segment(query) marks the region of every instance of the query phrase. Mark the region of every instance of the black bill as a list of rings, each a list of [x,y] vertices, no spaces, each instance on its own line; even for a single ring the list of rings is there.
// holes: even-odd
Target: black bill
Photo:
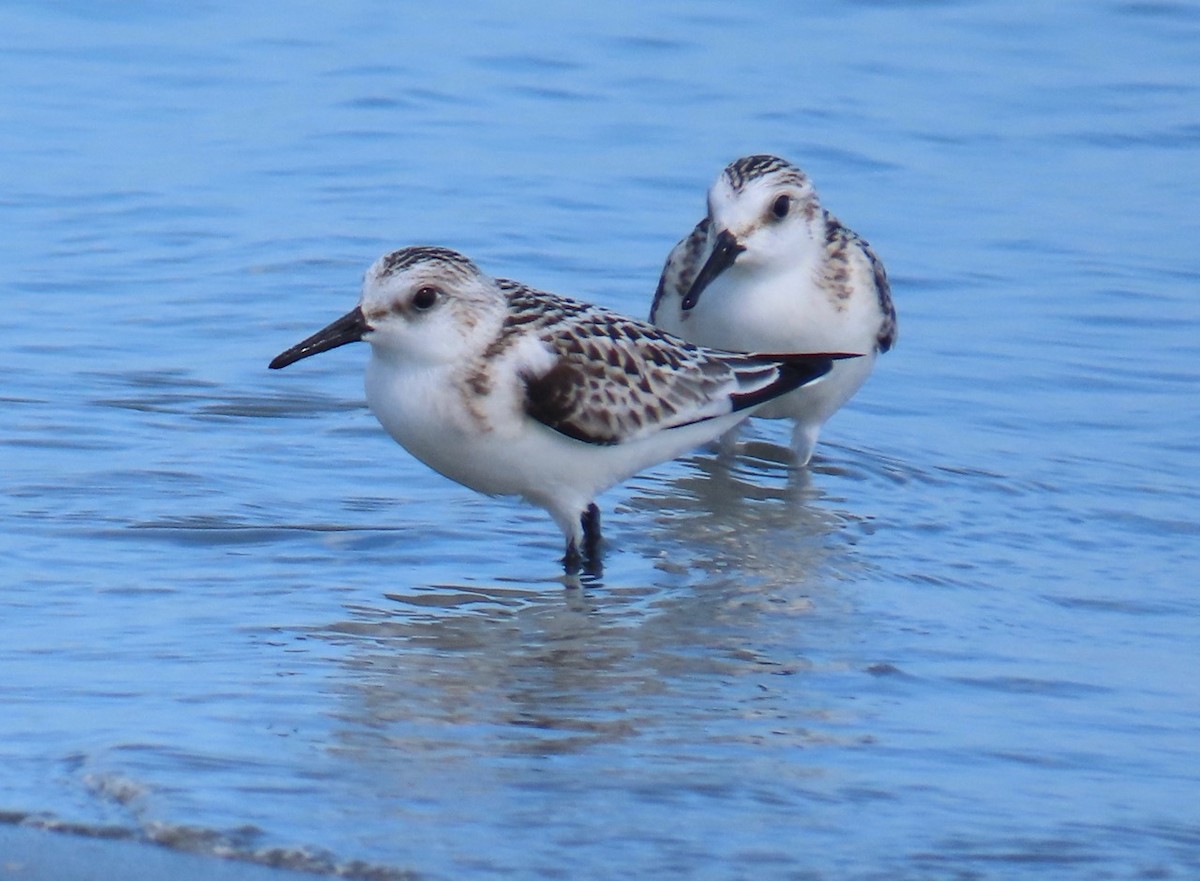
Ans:
[[[735,236],[727,230],[723,230],[717,235],[711,254],[697,275],[682,302],[682,309],[686,311],[694,307],[704,289],[722,272],[731,266],[740,254],[745,250],[745,246],[739,244]]]
[[[304,358],[327,351],[352,342],[360,341],[366,333],[372,329],[365,319],[360,307],[355,307],[353,310],[301,342],[283,352],[273,359],[269,365],[269,369],[280,369]]]

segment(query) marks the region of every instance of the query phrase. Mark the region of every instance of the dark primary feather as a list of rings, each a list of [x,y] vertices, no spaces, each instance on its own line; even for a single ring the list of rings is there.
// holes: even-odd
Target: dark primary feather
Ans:
[[[767,365],[775,376],[769,384],[755,391],[732,394],[733,410],[738,411],[761,404],[794,390],[827,374],[832,368],[833,361],[858,356],[849,354],[786,354],[782,355],[756,355],[748,356]]]

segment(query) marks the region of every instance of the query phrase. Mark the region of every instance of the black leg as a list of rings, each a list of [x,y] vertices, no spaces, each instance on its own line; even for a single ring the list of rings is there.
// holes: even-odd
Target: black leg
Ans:
[[[568,542],[563,560],[564,570],[567,575],[577,575],[583,562],[583,558],[575,541],[573,539]]]
[[[598,562],[600,557],[601,531],[600,524],[600,512],[598,506],[592,502],[581,516],[581,523],[584,535],[584,546],[583,551],[584,555],[589,561]]]
[[[567,575],[577,575],[581,570],[588,575],[600,575],[602,570],[600,559],[601,536],[600,527],[600,510],[595,504],[591,503],[580,516],[580,522],[583,534],[582,550],[574,539],[568,541],[563,559],[564,569]]]

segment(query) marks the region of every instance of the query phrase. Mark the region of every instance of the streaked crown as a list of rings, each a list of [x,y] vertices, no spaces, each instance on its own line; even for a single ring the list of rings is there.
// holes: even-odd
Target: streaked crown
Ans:
[[[728,165],[724,170],[722,175],[734,191],[743,190],[749,183],[764,178],[773,178],[772,183],[791,184],[798,187],[811,186],[808,177],[801,169],[786,160],[776,156],[767,154],[757,154],[737,159]]]

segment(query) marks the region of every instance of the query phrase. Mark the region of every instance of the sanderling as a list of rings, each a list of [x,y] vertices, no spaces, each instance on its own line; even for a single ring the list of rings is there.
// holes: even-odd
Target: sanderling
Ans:
[[[470,488],[489,495],[517,495],[547,510],[566,535],[565,567],[574,573],[586,560],[594,572],[599,559],[599,510],[592,500],[597,494],[649,466],[671,459],[722,434],[762,403],[824,377],[838,356],[829,354],[762,355],[725,353],[686,343],[649,324],[512,281],[487,277],[462,254],[439,247],[408,247],[383,256],[367,270],[358,307],[272,360],[270,368],[281,368],[306,357],[361,339],[372,345],[365,377],[366,402],[392,438],[427,466]]]
[[[865,357],[838,363],[822,383],[805,386],[755,412],[758,417],[794,419],[792,447],[798,465],[808,464],[823,423],[855,393],[869,375],[877,355],[891,348],[897,335],[896,316],[884,267],[867,242],[822,208],[808,176],[793,164],[772,155],[753,155],[736,160],[725,169],[708,192],[708,214],[669,254],[651,307],[650,320],[663,329],[699,344],[737,351],[835,351],[860,353]]]

